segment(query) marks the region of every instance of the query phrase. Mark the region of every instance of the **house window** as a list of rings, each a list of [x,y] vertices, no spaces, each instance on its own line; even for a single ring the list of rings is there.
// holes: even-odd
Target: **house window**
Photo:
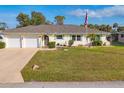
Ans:
[[[72,35],[72,40],[76,41],[74,40],[76,40],[76,35]]]
[[[0,39],[3,39],[2,35],[1,37],[0,35]]]
[[[81,36],[79,35],[72,35],[72,40],[77,41],[81,41]]]
[[[61,35],[57,35],[56,38],[59,39],[63,39],[63,36]]]
[[[79,35],[77,35],[77,41],[81,41],[81,36]]]
[[[121,34],[121,38],[124,38],[124,34]]]

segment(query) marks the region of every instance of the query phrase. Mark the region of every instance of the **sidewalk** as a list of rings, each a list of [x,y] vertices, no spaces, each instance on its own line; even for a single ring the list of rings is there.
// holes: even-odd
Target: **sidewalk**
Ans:
[[[0,84],[0,87],[3,88],[124,88],[124,81],[100,81],[102,82],[96,81],[98,82],[32,82],[22,83],[8,84]]]

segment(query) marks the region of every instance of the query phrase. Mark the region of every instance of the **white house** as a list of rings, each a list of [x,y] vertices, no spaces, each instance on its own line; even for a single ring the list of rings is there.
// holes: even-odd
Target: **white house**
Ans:
[[[106,43],[106,45],[110,45],[110,43],[111,42],[107,41],[107,36],[111,33],[105,32],[89,29],[85,30],[84,28],[76,25],[39,25],[37,26],[30,26],[19,28],[5,30],[3,33],[4,35],[4,40],[6,44],[6,48],[38,48],[47,46],[48,42],[54,41],[57,44],[64,45],[68,45],[68,41],[70,40],[74,40],[74,42],[73,46],[84,45],[86,45],[90,43],[91,42],[89,38],[87,38],[87,35],[90,34],[97,34],[101,36],[100,38],[103,43]]]
[[[124,31],[120,32],[118,32],[118,41],[124,43]]]
[[[0,31],[0,41],[3,42],[4,42],[4,36],[1,30]]]

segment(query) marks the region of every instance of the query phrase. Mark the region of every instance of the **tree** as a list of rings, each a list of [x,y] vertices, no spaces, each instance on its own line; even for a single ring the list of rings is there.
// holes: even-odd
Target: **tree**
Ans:
[[[44,15],[42,13],[33,11],[31,14],[31,23],[32,25],[36,25],[45,24],[46,23],[46,19]]]
[[[100,35],[93,34],[89,34],[88,36],[87,34],[87,38],[90,38],[91,41],[93,46],[101,46],[102,45],[102,41],[100,39]]]
[[[98,24],[95,24],[94,27],[94,29],[98,29],[99,31],[100,27]]]
[[[94,29],[95,28],[93,24],[88,24],[88,27],[92,29]]]
[[[55,18],[55,22],[56,21],[58,25],[63,25],[65,18],[64,16],[56,16]]]
[[[118,23],[114,23],[113,26],[114,31],[117,31],[118,27]]]
[[[110,32],[112,31],[112,27],[109,25],[107,25],[103,24],[99,26],[99,30],[101,31]]]
[[[124,31],[124,26],[119,26],[117,30],[117,31],[121,32],[119,31]]]
[[[90,38],[90,39],[92,42],[95,41],[97,35],[95,34],[90,34],[86,36],[88,37],[86,38]]]
[[[8,28],[7,24],[3,22],[0,22],[0,30],[4,30]]]
[[[99,26],[99,30],[102,31],[106,31],[106,25],[103,24]]]
[[[54,23],[48,20],[44,23],[47,25],[52,25]]]
[[[82,24],[79,25],[82,27],[84,27],[84,25]]]
[[[118,27],[118,23],[114,23],[113,25],[113,29],[114,28]]]
[[[74,41],[73,40],[69,40],[68,42],[68,46],[71,47],[73,45]]]
[[[19,23],[18,27],[24,27],[30,25],[30,20],[29,15],[22,13],[20,13],[16,18]]]
[[[112,31],[112,27],[110,25],[106,25],[106,30],[107,32],[111,32]]]
[[[96,25],[92,24],[88,24],[88,28],[93,29],[95,29],[101,31],[111,32],[112,31],[112,27],[110,25],[102,24],[103,25],[94,24]],[[85,26],[81,24],[80,26]]]

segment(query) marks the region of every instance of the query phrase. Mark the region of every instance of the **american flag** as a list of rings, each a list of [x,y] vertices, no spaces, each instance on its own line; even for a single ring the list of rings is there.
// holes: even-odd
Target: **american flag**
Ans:
[[[86,12],[85,20],[84,25],[85,30],[87,30],[88,20],[88,13]]]

